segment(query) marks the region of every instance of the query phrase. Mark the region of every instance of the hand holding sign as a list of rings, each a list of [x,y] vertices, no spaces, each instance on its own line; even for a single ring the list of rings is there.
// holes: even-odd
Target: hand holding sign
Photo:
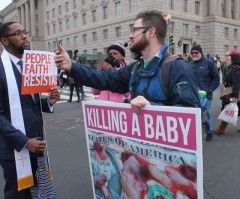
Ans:
[[[133,112],[137,113],[138,114],[140,113],[140,109],[146,106],[146,105],[150,105],[150,103],[145,97],[141,96],[138,96],[132,100],[131,99],[131,103],[130,101]]]
[[[55,54],[51,52],[50,52],[26,50],[24,52],[23,59],[23,63],[22,84],[22,89],[21,91],[23,95],[26,94],[38,93],[45,92],[49,92],[53,87],[57,85],[57,69],[55,64],[54,59]]]
[[[54,105],[60,98],[60,92],[57,87],[53,87],[55,88],[52,88],[48,98],[48,102],[50,106]]]

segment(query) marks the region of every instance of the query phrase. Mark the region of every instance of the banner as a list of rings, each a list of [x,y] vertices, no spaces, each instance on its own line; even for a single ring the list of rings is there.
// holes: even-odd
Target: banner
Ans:
[[[46,92],[50,92],[51,88],[57,85],[57,68],[55,64],[54,58],[55,54],[52,52],[36,51],[30,50],[26,50],[24,51],[23,60],[22,85],[22,95],[27,94],[39,93]]]
[[[96,199],[128,199],[132,198],[145,199],[154,199],[158,198],[171,199],[199,199],[203,198],[203,174],[202,149],[201,110],[196,108],[148,106],[138,114],[133,113],[129,104],[122,104],[107,102],[101,102],[100,106],[98,101],[83,102],[83,110],[91,174],[94,195]]]

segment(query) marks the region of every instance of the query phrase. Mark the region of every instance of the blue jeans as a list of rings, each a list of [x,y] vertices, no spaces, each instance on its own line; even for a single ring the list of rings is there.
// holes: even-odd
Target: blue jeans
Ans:
[[[211,105],[212,99],[209,99],[205,98],[200,100],[203,108],[203,111],[205,111],[206,121],[205,128],[205,132],[208,134],[214,133],[213,132],[212,120],[211,113]]]

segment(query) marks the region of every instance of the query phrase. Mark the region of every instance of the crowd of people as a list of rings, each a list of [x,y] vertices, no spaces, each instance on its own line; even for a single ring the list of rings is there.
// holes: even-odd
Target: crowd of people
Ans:
[[[140,12],[136,17],[132,31],[129,36],[129,48],[139,59],[135,62],[130,64],[125,59],[125,51],[123,46],[118,43],[113,44],[107,49],[108,57],[96,68],[89,67],[78,63],[73,63],[63,46],[59,45],[56,51],[55,62],[60,70],[60,76],[62,80],[61,88],[66,85],[70,85],[70,95],[69,102],[72,102],[73,89],[75,88],[79,102],[86,97],[82,85],[91,87],[93,93],[98,95],[99,100],[130,103],[133,111],[138,114],[145,105],[176,106],[205,108],[207,119],[205,124],[206,140],[211,141],[214,133],[221,136],[227,126],[227,122],[221,122],[218,128],[214,130],[212,125],[211,108],[213,92],[219,86],[220,80],[219,71],[223,74],[223,83],[225,87],[232,87],[233,91],[230,95],[223,99],[223,108],[231,102],[238,102],[240,82],[240,53],[235,50],[226,54],[226,62],[222,62],[218,56],[212,58],[205,57],[201,46],[197,44],[192,47],[189,55],[182,56],[183,59],[175,59],[174,64],[168,74],[169,78],[167,86],[169,93],[166,93],[160,80],[161,67],[170,56],[167,45],[164,43],[167,31],[167,24],[162,14],[158,10]],[[14,151],[20,152],[24,150],[28,154],[29,163],[35,183],[39,183],[35,177],[38,167],[38,156],[44,156],[46,143],[43,139],[43,125],[41,111],[53,112],[53,105],[60,99],[60,94],[57,88],[53,88],[48,99],[40,99],[39,95],[20,95],[19,91],[21,83],[21,65],[19,61],[22,59],[24,50],[30,48],[28,34],[22,25],[16,22],[8,22],[0,25],[0,39],[4,49],[0,63],[0,97],[0,123],[0,164],[3,168],[5,181],[4,195],[5,199],[31,199],[31,188],[27,188],[20,191],[17,190],[17,177],[15,161],[17,157]],[[141,163],[140,158],[126,152],[121,155],[123,166],[123,172],[128,172],[132,166],[137,166],[131,169],[132,175],[136,175],[142,168],[147,169],[148,173],[147,179],[139,178],[139,184],[145,186],[147,181],[155,181],[159,183],[159,189],[163,189],[162,186],[171,190],[171,197],[175,197],[179,189],[189,198],[196,198],[195,179],[189,179],[180,173],[179,168],[166,168],[168,175],[159,174],[159,179],[151,179],[151,173],[160,174],[153,165]],[[107,189],[106,179],[111,179],[111,175],[103,177],[95,171],[95,184],[101,191],[104,198],[110,198],[111,190]],[[106,159],[103,147],[95,145],[95,150],[92,154],[92,160],[97,168],[99,162]],[[133,194],[139,194],[136,198],[143,198],[143,189],[138,192],[128,190],[124,182],[130,178],[122,178],[122,185],[128,198]],[[172,181],[176,173],[186,182],[187,186],[174,184]],[[198,91],[203,91],[207,94],[204,103],[199,100]],[[16,95],[20,97],[15,100],[17,104],[12,104],[12,98]],[[21,121],[16,122],[16,115],[22,115]],[[190,71],[195,75],[195,81],[188,75]],[[17,111],[13,109],[14,105],[18,107]],[[9,86],[10,82],[12,86],[13,92]],[[10,71],[5,69],[10,67]],[[81,99],[79,92],[82,94]]]

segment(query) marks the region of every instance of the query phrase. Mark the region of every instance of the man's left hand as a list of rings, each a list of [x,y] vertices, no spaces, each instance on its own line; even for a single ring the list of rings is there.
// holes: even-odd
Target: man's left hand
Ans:
[[[51,89],[48,99],[48,102],[50,106],[54,105],[60,98],[60,92],[57,87],[55,87]]]
[[[145,97],[141,96],[137,96],[137,97],[130,101],[133,112],[137,113],[138,114],[140,113],[140,109],[146,106],[146,105],[150,105],[150,103]]]

